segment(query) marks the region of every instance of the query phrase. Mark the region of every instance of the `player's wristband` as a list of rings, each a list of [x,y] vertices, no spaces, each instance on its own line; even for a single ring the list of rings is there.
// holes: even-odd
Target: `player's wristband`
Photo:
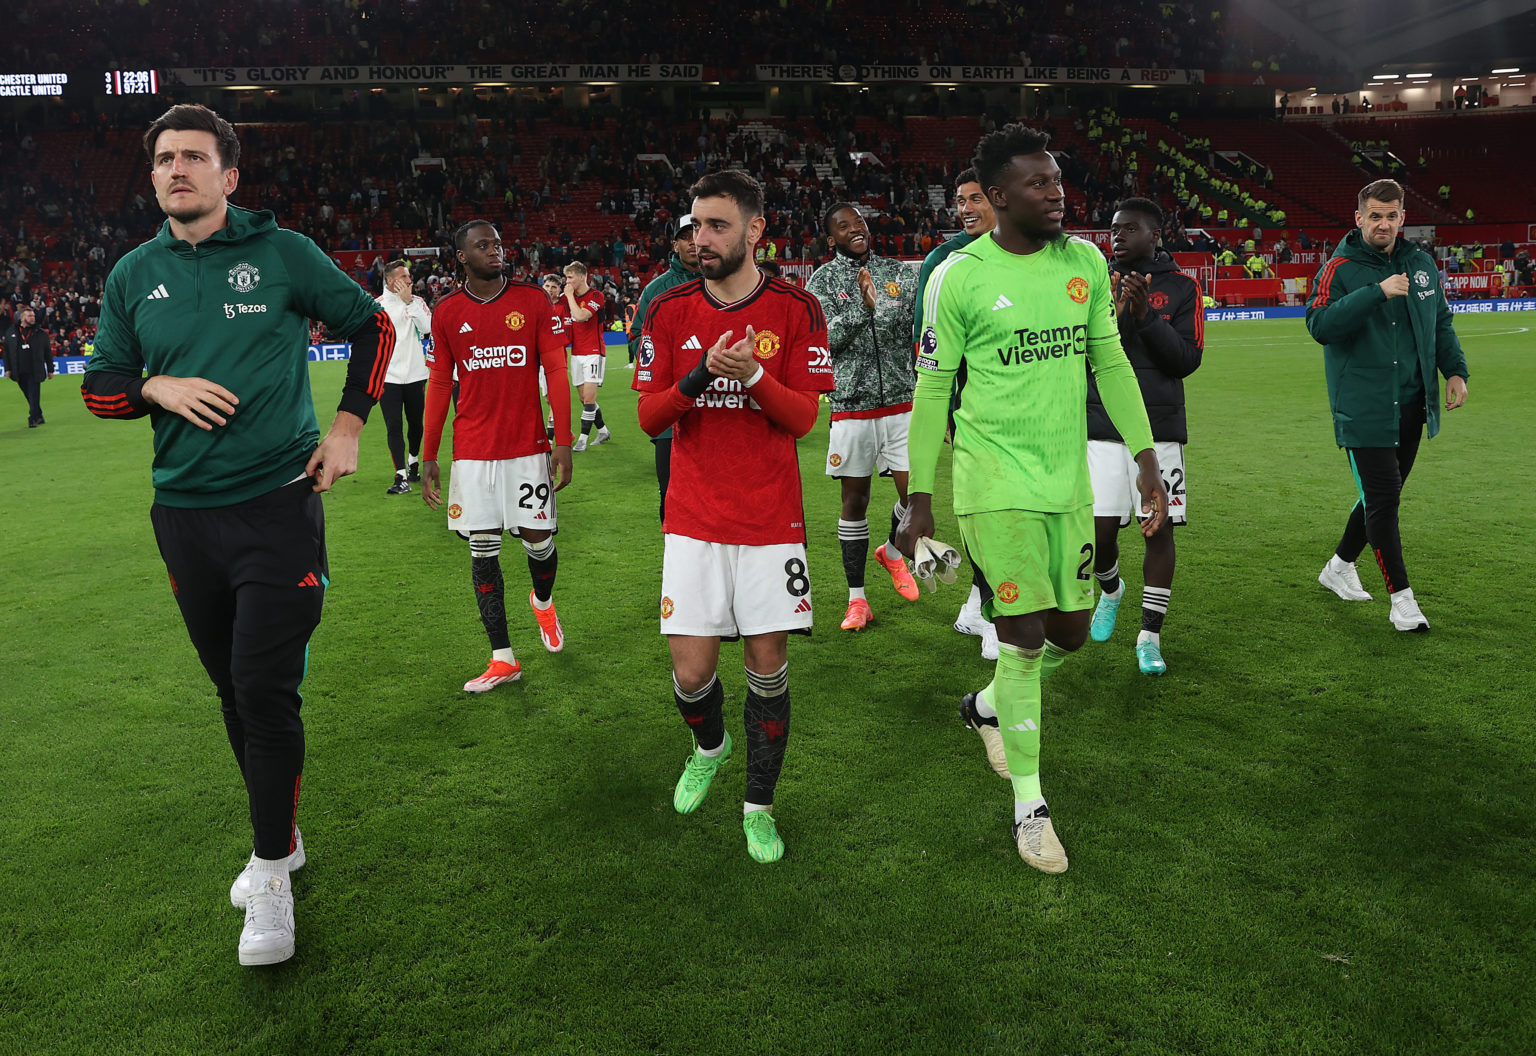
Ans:
[[[702,394],[711,382],[712,376],[702,362],[677,382],[677,387],[680,392],[691,399],[695,399]]]
[[[756,369],[753,375],[743,383],[743,388],[750,388],[760,381],[765,374],[765,370],[761,363],[756,365]]]

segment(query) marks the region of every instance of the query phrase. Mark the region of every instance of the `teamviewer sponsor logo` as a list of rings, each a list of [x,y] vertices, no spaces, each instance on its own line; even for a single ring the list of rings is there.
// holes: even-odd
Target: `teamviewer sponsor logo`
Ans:
[[[759,405],[746,394],[742,382],[725,378],[715,378],[709,387],[695,401],[694,406],[698,408],[759,409]]]
[[[470,345],[469,355],[464,364],[464,368],[470,371],[494,368],[523,366],[527,360],[527,346],[517,345],[504,345],[482,346]]]
[[[1015,344],[999,347],[997,353],[1002,365],[1020,365],[1049,360],[1066,358],[1073,355],[1085,355],[1087,351],[1087,328],[1084,323],[1071,326],[1054,327],[1037,331],[1026,328],[1014,330]]]
[[[239,304],[225,303],[222,308],[227,319],[235,319],[238,315],[259,314],[266,313],[269,307],[263,303],[253,304],[237,303]]]

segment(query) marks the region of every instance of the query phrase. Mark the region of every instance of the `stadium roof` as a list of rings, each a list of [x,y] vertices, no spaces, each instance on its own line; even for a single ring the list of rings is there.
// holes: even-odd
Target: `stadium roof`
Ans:
[[[1536,58],[1536,1],[1523,0],[1402,0],[1390,6],[1335,0],[1234,0],[1232,5],[1278,33],[1295,38],[1302,46],[1357,70],[1367,70],[1388,63],[1410,62],[1427,69],[1440,66],[1445,74],[1487,72],[1491,66],[1516,64]]]

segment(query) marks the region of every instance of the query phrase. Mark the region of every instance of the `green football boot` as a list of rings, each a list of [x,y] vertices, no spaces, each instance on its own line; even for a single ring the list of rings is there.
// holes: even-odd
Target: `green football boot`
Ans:
[[[723,742],[723,749],[717,757],[703,756],[697,749],[691,753],[684,770],[675,787],[673,801],[674,809],[681,814],[691,814],[702,804],[707,796],[713,779],[720,768],[730,756],[732,744],[728,731]]]
[[[778,835],[775,822],[771,814],[766,810],[755,810],[744,814],[743,826],[747,839],[748,852],[753,859],[761,863],[771,863],[781,859],[785,851],[784,841]]]

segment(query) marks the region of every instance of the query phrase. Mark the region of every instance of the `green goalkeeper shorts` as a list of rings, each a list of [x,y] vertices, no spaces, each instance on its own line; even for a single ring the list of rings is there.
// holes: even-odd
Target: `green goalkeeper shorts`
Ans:
[[[958,518],[964,543],[995,595],[985,607],[987,617],[1020,615],[1046,610],[1079,611],[1093,608],[1094,524],[1091,504],[1071,512],[1056,513],[1010,510],[963,515]]]

